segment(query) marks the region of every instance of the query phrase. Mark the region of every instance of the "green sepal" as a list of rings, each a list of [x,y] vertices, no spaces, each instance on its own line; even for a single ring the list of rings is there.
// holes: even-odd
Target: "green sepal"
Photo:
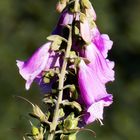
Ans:
[[[47,40],[52,41],[54,41],[58,39],[59,40],[67,42],[67,40],[59,35],[51,35],[47,37]]]
[[[50,93],[47,93],[45,97],[44,95],[43,102],[43,103],[48,104],[54,105],[55,103],[55,99],[53,99],[53,97],[48,94]],[[52,94],[51,92],[50,94]]]
[[[62,104],[65,106],[69,106],[74,109],[75,107],[80,113],[82,111],[82,107],[81,106],[78,102],[74,101],[70,102],[68,100],[64,100]]]
[[[78,124],[79,118],[75,118],[75,116],[73,112],[68,116],[67,117],[66,119],[65,119],[63,124],[64,130],[68,131],[71,130],[77,129],[78,127],[77,128]]]
[[[51,46],[51,50],[55,51],[59,50],[60,46],[62,42],[62,40],[57,39],[53,42],[52,42]]]
[[[50,82],[50,78],[44,77],[43,80],[44,83],[49,84]]]
[[[50,122],[48,122],[48,118],[37,105],[33,105],[33,112],[28,114],[30,115],[30,116],[37,119],[42,123],[46,123],[46,124],[50,125]]]
[[[71,85],[70,88],[70,96],[72,99],[77,100],[78,98],[78,93],[76,88],[75,85]]]
[[[63,108],[60,108],[59,111],[59,118],[61,118],[65,116],[65,114]]]
[[[58,35],[51,35],[47,37],[47,41],[48,40],[52,42],[51,46],[51,50],[56,51],[58,51],[61,45],[62,41],[63,41],[67,42],[68,41],[64,38]]]
[[[32,125],[31,133],[33,134],[29,134],[26,136],[31,137],[34,139],[32,140],[43,140],[44,136],[44,130],[42,126],[39,128],[35,127],[37,126]]]
[[[76,60],[75,58],[75,62],[74,65],[76,69],[78,67],[81,60],[80,56],[79,58],[78,56]],[[75,72],[77,72],[76,70]]]
[[[33,126],[32,127],[32,135],[34,136],[39,135],[39,129],[37,127]]]
[[[76,133],[72,133],[68,135],[62,134],[61,133],[60,140],[76,140]]]

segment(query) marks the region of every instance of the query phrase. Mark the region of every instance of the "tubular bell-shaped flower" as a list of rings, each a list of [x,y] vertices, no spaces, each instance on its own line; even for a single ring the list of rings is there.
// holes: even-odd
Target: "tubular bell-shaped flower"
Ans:
[[[113,40],[112,42],[107,34],[100,34],[100,33],[97,27],[93,27],[95,28],[92,28],[92,41],[96,46],[98,49],[106,59],[108,52],[112,47],[113,43]]]
[[[63,140],[66,139],[76,140],[76,135],[79,131],[84,130],[82,127],[87,124],[94,122],[95,120],[99,120],[102,125],[104,108],[112,104],[113,100],[113,96],[107,93],[106,88],[106,83],[114,80],[114,62],[109,61],[107,58],[108,51],[111,49],[113,43],[110,39],[108,35],[100,33],[95,23],[96,19],[96,14],[91,4],[90,0],[59,0],[56,8],[61,14],[57,24],[51,35],[47,37],[48,42],[35,51],[35,52],[30,58],[25,61],[21,61],[17,60],[17,65],[19,69],[19,72],[26,81],[25,87],[28,90],[33,82],[37,82],[45,95],[43,101],[45,106],[43,114],[40,108],[40,112],[34,113],[34,107],[33,109],[33,113],[30,113],[30,116],[36,118],[39,122],[38,127],[35,127],[35,131],[30,134],[27,134],[27,138],[32,139],[48,140],[59,139]]]
[[[109,106],[112,102],[112,95],[108,94],[107,94],[105,86],[100,80],[98,77],[89,66],[88,67],[82,59],[79,65],[78,80],[78,82],[80,91],[82,99],[83,99],[84,103],[85,104],[87,109],[86,110],[87,113],[85,117],[84,118],[86,124],[88,124],[96,120],[102,120],[103,118],[103,109],[105,106]]]
[[[58,57],[58,56],[55,52],[50,50],[50,46],[51,44],[52,43],[48,42],[38,49],[36,51],[29,59],[25,61],[21,61],[17,60],[17,65],[19,69],[19,71],[21,75],[26,81],[26,86],[25,86],[27,90],[29,89],[32,83],[35,79],[35,78],[39,78],[38,77],[43,71],[47,71],[50,68],[54,66],[59,66]]]
[[[85,46],[85,48],[84,57],[88,59],[91,62],[87,65],[93,70],[93,73],[97,75],[97,76],[101,81],[102,83],[106,83],[110,81],[113,81],[114,79],[114,72],[113,68],[114,66],[114,62],[110,62],[108,59],[104,58],[104,56],[102,54],[95,45],[96,44],[91,43],[87,46]]]
[[[53,34],[57,34],[61,35],[62,34],[62,30],[64,26],[71,24],[72,24],[74,17],[73,13],[72,13],[67,9],[65,10],[61,13],[61,14],[58,22],[56,27],[52,33]]]

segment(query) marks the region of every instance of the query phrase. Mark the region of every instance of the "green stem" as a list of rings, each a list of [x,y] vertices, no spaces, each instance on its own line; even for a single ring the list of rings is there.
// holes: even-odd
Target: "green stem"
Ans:
[[[48,139],[46,140],[53,140],[53,139],[55,135],[55,131],[58,124],[59,115],[59,111],[60,105],[62,101],[63,93],[64,81],[66,72],[67,64],[67,59],[65,58],[69,58],[69,56],[72,44],[72,30],[70,26],[69,29],[69,36],[68,40],[67,47],[65,54],[64,60],[62,66],[61,72],[59,77],[59,81],[58,90],[59,88],[58,98],[56,106],[54,113],[53,120],[50,126],[50,132],[48,136]]]

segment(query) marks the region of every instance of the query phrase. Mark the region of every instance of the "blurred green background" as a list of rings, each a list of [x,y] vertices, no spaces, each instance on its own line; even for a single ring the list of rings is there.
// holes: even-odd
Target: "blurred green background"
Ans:
[[[18,72],[15,61],[18,59],[25,60],[41,45],[46,42],[46,37],[50,34],[58,20],[59,15],[56,13],[55,8],[56,0],[0,0],[0,140],[21,140],[24,133],[29,131],[28,114],[31,110],[31,106],[25,102],[13,96],[18,95],[23,96],[35,103],[39,103],[40,96],[38,87],[34,84],[29,91],[26,91],[24,87],[25,82],[21,77]],[[91,0],[97,14],[97,25],[102,33],[107,33],[114,42],[113,48],[110,52],[109,56],[111,60],[115,61],[116,65],[115,67],[116,79],[114,83],[108,84],[108,92],[114,94],[114,103],[110,107],[105,109],[104,118],[104,126],[100,126],[97,122],[89,126],[91,128],[95,131],[97,135],[96,140],[138,140],[140,137],[140,67],[140,0]],[[78,136],[78,140],[86,140],[84,139],[92,140],[94,139],[92,135],[86,132],[81,132]]]

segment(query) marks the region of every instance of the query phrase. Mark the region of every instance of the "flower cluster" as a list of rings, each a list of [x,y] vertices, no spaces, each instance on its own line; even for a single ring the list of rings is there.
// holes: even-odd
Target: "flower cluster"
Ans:
[[[113,101],[113,96],[107,93],[105,85],[110,81],[114,81],[114,62],[108,60],[107,57],[108,52],[111,48],[113,43],[110,39],[108,35],[100,33],[95,23],[96,19],[96,14],[89,0],[77,0],[73,1],[65,0],[60,0],[57,6],[57,10],[61,12],[61,14],[58,23],[51,36],[48,37],[48,42],[46,43],[38,49],[36,51],[29,59],[25,61],[21,61],[17,60],[17,64],[19,71],[22,76],[26,81],[26,89],[29,89],[33,81],[37,81],[38,84],[42,87],[44,92],[48,95],[49,94],[52,98],[56,98],[53,101],[57,100],[56,96],[58,96],[57,91],[63,92],[62,102],[59,104],[74,106],[80,110],[78,115],[83,117],[75,120],[81,121],[87,124],[94,122],[95,120],[99,120],[102,125],[104,107],[109,106]],[[64,108],[63,117],[58,117],[58,121],[62,118],[63,126],[71,114],[71,112],[67,112]],[[66,65],[63,83],[63,89],[59,89],[60,79],[63,70]],[[54,88],[55,88],[56,94],[52,94]],[[61,140],[65,137],[63,133]],[[67,49],[69,45],[71,49]],[[79,127],[77,122],[76,127]],[[76,96],[75,98],[72,96]]]

